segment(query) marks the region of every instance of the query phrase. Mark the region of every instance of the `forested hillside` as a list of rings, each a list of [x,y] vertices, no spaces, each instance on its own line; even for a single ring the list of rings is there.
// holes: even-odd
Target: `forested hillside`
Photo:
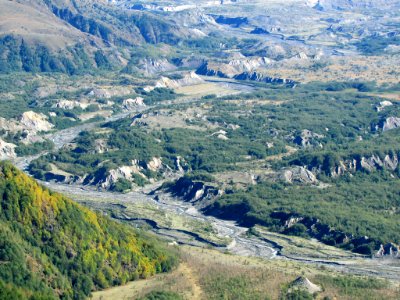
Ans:
[[[94,290],[122,284],[128,281],[150,276],[156,273],[170,270],[175,265],[175,257],[151,239],[76,204],[62,195],[47,190],[7,162],[0,162],[0,299],[84,299]]]

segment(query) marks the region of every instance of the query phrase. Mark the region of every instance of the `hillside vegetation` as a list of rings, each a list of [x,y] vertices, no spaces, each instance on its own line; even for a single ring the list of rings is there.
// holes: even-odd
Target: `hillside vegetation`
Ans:
[[[62,195],[47,190],[7,162],[0,162],[0,299],[84,299],[94,290],[122,284],[130,280],[147,277],[159,272],[169,271],[175,265],[175,257],[151,239],[76,204]]]

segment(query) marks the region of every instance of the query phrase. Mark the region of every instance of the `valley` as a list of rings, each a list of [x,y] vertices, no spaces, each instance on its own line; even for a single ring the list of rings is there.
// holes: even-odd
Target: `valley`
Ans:
[[[210,1],[84,0],[0,0],[0,235],[5,239],[0,241],[0,299],[219,299],[399,299],[400,277],[400,80],[400,7],[398,1],[339,0]]]
[[[143,190],[120,195],[107,192],[100,192],[87,187],[73,186],[51,183],[45,185],[53,190],[64,194],[84,205],[101,212],[125,223],[145,226],[140,221],[151,220],[150,225],[156,234],[164,237],[171,242],[206,249],[210,247],[244,257],[257,257],[269,260],[283,260],[305,262],[334,269],[341,272],[365,276],[374,275],[396,281],[400,280],[398,269],[400,265],[397,260],[382,260],[369,258],[322,244],[315,241],[276,234],[269,232],[264,228],[259,227],[260,236],[247,235],[248,228],[241,227],[230,221],[226,221],[204,215],[189,204],[185,204],[167,194],[158,196],[156,200]],[[204,227],[211,224],[211,229],[205,231]],[[161,227],[154,224],[166,224]],[[185,221],[174,221],[179,218]]]

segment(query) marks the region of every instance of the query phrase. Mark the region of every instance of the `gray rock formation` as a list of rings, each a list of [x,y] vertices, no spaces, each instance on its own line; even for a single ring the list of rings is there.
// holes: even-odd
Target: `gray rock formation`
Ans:
[[[290,284],[289,293],[294,291],[297,290],[302,290],[307,292],[311,294],[317,293],[322,291],[322,288],[319,286],[311,282],[308,278],[304,277],[300,277],[298,278]]]
[[[388,117],[383,123],[382,129],[384,132],[390,130],[395,129],[400,127],[400,118],[396,117]]]
[[[48,119],[46,115],[36,113],[32,111],[27,111],[22,114],[19,121],[24,126],[30,130],[39,132],[42,131],[48,131],[50,130],[55,126],[46,120]]]
[[[382,111],[387,107],[393,106],[393,103],[389,101],[381,101],[377,107],[376,105],[376,108],[377,112],[381,112]]]
[[[280,179],[283,180],[288,183],[293,183],[310,184],[314,184],[318,182],[314,173],[308,170],[304,167],[294,167],[292,168],[283,170],[280,176]]]
[[[317,1],[313,0],[308,0],[308,4],[316,9],[321,10],[328,10],[333,9],[337,10],[366,9],[382,9],[399,8],[400,5],[398,1],[394,0],[321,0]]]
[[[71,110],[77,107],[84,109],[85,109],[91,104],[87,103],[83,103],[78,101],[66,100],[60,100],[51,107],[55,108],[59,108],[67,110]]]
[[[357,171],[357,160],[353,159],[348,159],[350,160],[340,161],[338,165],[331,169],[330,174],[333,177],[337,177],[342,176],[346,173],[349,172],[353,172]]]
[[[148,76],[163,72],[171,71],[176,70],[176,66],[171,63],[166,59],[153,59],[149,58],[147,59],[143,59],[139,62],[137,66],[140,71],[144,72],[144,74]]]
[[[286,227],[284,228],[290,228],[294,225],[300,222],[305,219],[302,217],[292,217],[290,218],[286,221],[284,226]]]
[[[194,72],[188,72],[183,75],[182,78],[178,79],[173,79],[166,77],[162,76],[155,84],[154,86],[148,86],[143,89],[148,92],[155,89],[156,88],[163,88],[176,89],[184,86],[188,86],[200,84],[204,83],[204,80]]]
[[[144,170],[149,170],[153,172],[158,172],[164,167],[161,159],[162,158],[154,157],[148,162],[142,162],[137,160],[133,160],[131,166],[122,166],[115,169],[109,171],[107,176],[99,181],[98,185],[104,189],[109,189],[113,184],[117,183],[119,179],[125,179],[135,184],[135,176],[139,176],[146,180],[152,180],[148,178],[143,173]]]
[[[16,145],[12,144],[13,143],[8,143],[0,139],[0,160],[5,160],[12,159],[16,158],[16,154],[15,151]]]
[[[245,72],[234,76],[234,79],[239,80],[247,80],[261,82],[269,83],[284,84],[293,85],[297,84],[297,82],[291,79],[282,78],[270,77],[264,74],[262,74],[257,72],[247,73],[249,72]]]
[[[194,181],[190,179],[185,177],[181,177],[181,178],[177,180],[173,186],[169,188],[169,192],[170,192],[175,196],[181,198],[185,201],[190,202],[197,202],[205,200],[211,200],[218,196],[223,194],[223,191],[213,186],[205,184],[204,182],[198,181]]]
[[[306,130],[302,130],[302,132],[294,138],[293,142],[303,148],[317,147],[321,147],[322,149],[322,144],[318,140],[324,138],[324,135],[314,133],[309,130],[304,129]]]
[[[127,110],[131,110],[136,108],[138,107],[142,107],[146,106],[142,97],[138,97],[134,99],[128,98],[130,99],[125,99],[122,104],[123,108]]]
[[[382,257],[399,258],[400,256],[400,248],[399,246],[392,243],[387,243],[389,244],[383,245],[381,244],[380,248],[375,255],[377,257],[382,258]]]
[[[353,173],[358,171],[362,171],[373,172],[377,170],[385,169],[389,171],[394,171],[398,168],[399,164],[399,158],[397,154],[387,154],[380,158],[378,155],[372,155],[372,156],[347,159],[339,161],[334,167],[329,170],[325,170],[329,176],[336,177],[342,176],[348,173]],[[315,175],[322,172],[322,166],[307,166],[307,169],[312,171]]]

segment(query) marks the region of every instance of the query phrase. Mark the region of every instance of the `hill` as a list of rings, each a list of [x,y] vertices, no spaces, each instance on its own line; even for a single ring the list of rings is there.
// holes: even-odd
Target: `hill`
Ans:
[[[80,206],[62,195],[49,191],[8,163],[0,162],[0,299],[85,299],[92,291],[124,283],[130,280],[147,277],[156,273],[170,270],[175,262],[174,257],[151,239]]]
[[[189,36],[189,32],[179,27],[170,19],[165,17],[161,18],[149,12],[138,12],[117,8],[102,1],[71,1],[67,0],[29,1],[0,1],[0,73],[17,71],[36,72],[64,72],[72,74],[97,68],[106,69],[123,66],[129,61],[130,55],[137,52],[136,46],[161,43],[175,44]]]

